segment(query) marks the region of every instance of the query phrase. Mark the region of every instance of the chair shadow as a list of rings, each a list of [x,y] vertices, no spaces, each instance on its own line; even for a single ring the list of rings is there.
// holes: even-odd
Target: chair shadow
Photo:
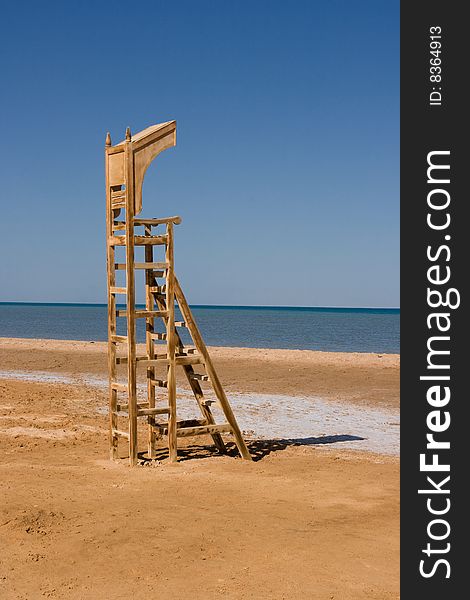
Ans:
[[[354,441],[364,441],[366,438],[354,435],[342,434],[344,435],[331,435],[315,437],[276,439],[248,440],[247,445],[253,459],[256,463],[272,453],[282,451],[289,447],[304,446],[311,446],[331,444]],[[207,458],[213,456],[220,456],[220,454],[213,445],[190,445],[178,447],[178,461],[181,461]],[[154,459],[150,459],[146,453],[139,453],[139,461],[141,465],[149,465],[168,459],[168,448],[157,449],[157,454]],[[238,449],[234,442],[226,442],[226,455],[234,457],[239,457]]]
[[[259,440],[255,440],[248,442],[248,447],[252,456],[254,461],[259,461],[274,452],[282,451],[289,447],[304,446],[311,446],[331,444],[354,441],[362,441],[366,439],[362,437],[353,435],[344,434],[340,435],[332,435],[317,437],[294,438]],[[238,452],[236,446],[234,445],[235,452]]]

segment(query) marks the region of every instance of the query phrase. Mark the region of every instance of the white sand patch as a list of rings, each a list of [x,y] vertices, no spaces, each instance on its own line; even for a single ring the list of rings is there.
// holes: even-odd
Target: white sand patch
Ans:
[[[281,440],[308,445],[322,445],[326,447],[362,450],[393,455],[399,455],[399,410],[358,406],[347,402],[331,401],[318,397],[304,397],[266,394],[244,393],[229,393],[229,399],[241,428],[248,438]],[[96,376],[66,375],[55,373],[34,371],[28,372],[0,371],[0,378],[52,383],[77,384],[106,390],[108,385],[106,378]],[[187,390],[178,389],[179,405],[178,417],[184,419],[200,417],[199,412],[191,392]],[[212,404],[217,422],[221,422],[224,418],[217,404]],[[138,385],[138,395],[144,399],[146,393],[146,385]],[[158,390],[157,396],[163,403],[165,396],[165,390]],[[107,407],[99,407],[98,412],[107,414]],[[207,398],[214,399],[213,393],[205,392]],[[16,428],[9,428],[9,432]]]

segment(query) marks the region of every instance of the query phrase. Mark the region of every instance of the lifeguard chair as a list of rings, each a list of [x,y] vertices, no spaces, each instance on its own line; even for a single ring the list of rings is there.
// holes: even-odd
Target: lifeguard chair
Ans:
[[[174,272],[174,226],[181,223],[181,217],[143,219],[138,217],[142,209],[142,189],[145,172],[152,161],[163,151],[176,145],[176,121],[170,121],[152,126],[134,135],[127,128],[124,140],[113,146],[108,132],[105,146],[108,304],[108,360],[109,382],[110,446],[111,459],[118,459],[118,444],[120,437],[128,440],[130,465],[138,463],[138,418],[145,418],[148,424],[148,457],[155,458],[157,450],[157,440],[167,435],[169,459],[173,462],[177,460],[177,438],[203,434],[210,435],[217,449],[223,453],[227,450],[221,434],[232,434],[241,456],[249,461],[251,457],[223,388],[217,375],[205,344]],[[187,421],[177,419],[176,367],[181,367],[201,412],[202,419]],[[212,401],[205,398],[201,382],[211,383],[218,404],[224,413],[226,422],[216,425],[210,406]],[[145,309],[136,308],[136,273],[139,269],[145,273]],[[144,402],[137,399],[137,367],[145,367],[147,378],[147,397]],[[138,355],[136,345],[136,319],[145,319],[145,355]],[[186,328],[193,342],[193,347],[185,346],[177,328]],[[125,246],[125,262],[116,263],[116,248]],[[116,271],[125,271],[125,286],[116,286]],[[117,320],[123,318],[125,323],[126,335],[117,335]],[[143,246],[144,256],[143,262],[135,262],[135,249]],[[175,321],[175,301],[183,317],[183,321]],[[164,253],[160,262],[155,262],[154,252],[159,248]],[[122,418],[127,419],[127,429],[117,426]],[[118,307],[117,298],[124,300],[125,308]],[[164,332],[158,332],[156,326],[160,319]],[[157,396],[156,391],[162,387],[166,392]],[[124,375],[118,365],[125,365]],[[163,368],[163,377],[156,373]],[[157,226],[164,231],[155,233]]]

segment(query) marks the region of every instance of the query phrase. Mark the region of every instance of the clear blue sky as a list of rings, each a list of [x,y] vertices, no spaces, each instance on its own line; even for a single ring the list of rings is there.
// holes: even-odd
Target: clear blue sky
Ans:
[[[178,123],[178,145],[159,156],[146,175],[143,214],[150,216],[182,215],[184,223],[176,229],[176,268],[190,303],[333,306],[399,306],[399,0],[317,1],[148,1],[24,2],[2,2],[1,71],[1,150],[0,301],[106,302],[104,169],[103,148],[107,129],[115,142],[122,140],[127,124],[134,131],[174,118]]]

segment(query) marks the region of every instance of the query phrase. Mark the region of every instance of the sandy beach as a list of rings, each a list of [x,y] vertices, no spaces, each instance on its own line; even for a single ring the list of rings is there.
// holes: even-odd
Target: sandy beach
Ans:
[[[179,464],[170,466],[164,458],[153,464],[133,469],[108,461],[106,371],[106,344],[74,341],[0,339],[0,490],[0,597],[9,599],[62,598],[66,599],[143,598],[317,599],[322,600],[393,599],[399,597],[399,465],[398,455],[399,355],[391,355],[229,348],[211,348],[211,353],[256,461],[250,464],[232,456],[217,456],[206,438],[187,439]]]

